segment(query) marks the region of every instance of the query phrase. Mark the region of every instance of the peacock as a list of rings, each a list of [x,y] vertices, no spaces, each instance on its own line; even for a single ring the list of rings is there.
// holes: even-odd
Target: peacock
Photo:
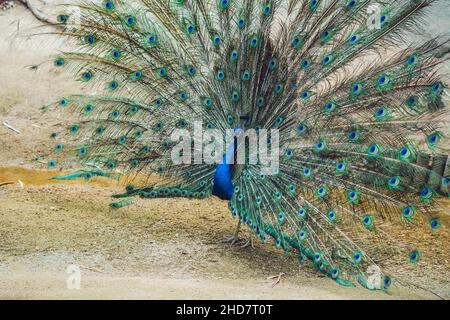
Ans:
[[[256,240],[276,246],[281,253],[298,257],[299,262],[345,286],[361,285],[372,290],[388,290],[397,277],[389,264],[390,259],[417,265],[428,248],[414,234],[437,236],[445,225],[442,201],[449,195],[448,128],[448,109],[445,104],[446,86],[440,70],[445,60],[437,55],[449,41],[438,36],[423,43],[414,43],[408,34],[421,31],[426,10],[435,0],[107,0],[83,3],[61,11],[55,20],[61,27],[56,33],[67,39],[73,49],[59,52],[48,62],[53,68],[69,70],[84,88],[83,94],[68,95],[44,107],[45,112],[61,112],[62,119],[75,119],[59,132],[53,132],[54,148],[44,156],[49,168],[81,166],[79,172],[54,178],[63,179],[126,176],[127,186],[123,194],[115,195],[115,209],[131,204],[133,198],[219,198],[229,204],[230,212],[237,221],[237,228],[230,242],[236,244],[240,228],[245,226]],[[263,151],[276,156],[269,165]],[[224,139],[206,139],[209,131]],[[212,150],[204,147],[216,143],[224,148]],[[414,235],[406,240],[400,237],[403,232]],[[216,161],[204,161],[208,155]]]

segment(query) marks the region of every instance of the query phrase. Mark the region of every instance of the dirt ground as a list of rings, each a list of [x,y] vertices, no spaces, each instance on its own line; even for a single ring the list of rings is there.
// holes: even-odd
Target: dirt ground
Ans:
[[[47,180],[56,173],[44,171],[45,165],[35,161],[36,155],[49,148],[48,133],[61,119],[48,113],[43,118],[39,107],[68,93],[80,91],[70,74],[50,72],[44,65],[39,71],[32,71],[27,67],[46,60],[61,44],[56,36],[47,35],[43,38],[23,36],[32,32],[39,23],[21,6],[7,12],[0,12],[0,183],[13,182],[0,187],[0,299],[254,299],[436,299],[437,296],[427,291],[395,284],[389,293],[369,291],[360,287],[346,288],[300,265],[294,256],[286,257],[272,246],[256,243],[255,248],[232,247],[219,241],[232,233],[236,222],[231,217],[226,203],[216,199],[201,200],[169,199],[143,200],[136,199],[134,205],[117,210],[110,209],[111,195],[123,190],[116,183],[98,178],[89,184],[79,181],[68,183],[57,183]],[[447,236],[442,250],[443,268],[428,268],[424,276],[431,282],[435,292],[445,298],[450,298],[449,269],[449,241]],[[66,281],[69,276],[66,271],[71,264],[81,267],[81,290],[68,290]],[[3,126],[4,121],[20,133]],[[268,278],[280,275],[281,282]]]

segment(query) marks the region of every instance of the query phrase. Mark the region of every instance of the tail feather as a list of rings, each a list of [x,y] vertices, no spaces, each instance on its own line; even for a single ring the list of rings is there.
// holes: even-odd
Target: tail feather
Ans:
[[[273,238],[276,246],[288,253],[294,250],[301,261],[309,260],[315,268],[344,285],[357,282],[370,289],[387,289],[392,283],[390,264],[383,264],[381,285],[372,283],[368,276],[385,259],[405,258],[415,265],[420,259],[420,240],[404,240],[401,234],[415,228],[422,234],[436,232],[441,223],[438,192],[448,195],[448,161],[445,147],[448,111],[441,98],[446,88],[439,71],[443,61],[436,58],[447,40],[438,37],[418,46],[410,43],[407,33],[421,27],[425,10],[434,0],[297,0],[138,0],[131,2],[107,0],[100,5],[88,3],[81,5],[81,24],[75,29],[68,26],[61,33],[79,47],[76,51],[60,53],[54,60],[55,67],[69,69],[93,93],[63,98],[46,109],[69,109],[80,118],[62,134],[49,161],[51,167],[76,163],[97,166],[106,172],[121,171],[127,175],[130,185],[126,192],[115,197],[207,197],[212,195],[217,166],[213,164],[174,164],[172,151],[175,144],[170,138],[175,129],[194,130],[196,120],[202,120],[205,129],[217,129],[221,134],[230,129],[279,129],[281,152],[279,173],[274,175],[261,174],[262,163],[232,166],[234,191],[230,204],[232,214],[248,225],[263,243]],[[189,141],[188,146],[199,152],[199,146]],[[66,24],[70,17],[59,19]]]

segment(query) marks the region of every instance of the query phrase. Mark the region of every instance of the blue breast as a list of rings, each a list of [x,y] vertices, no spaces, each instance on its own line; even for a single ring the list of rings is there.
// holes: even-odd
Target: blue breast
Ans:
[[[232,143],[223,159],[222,163],[218,165],[215,173],[213,189],[212,193],[216,196],[223,200],[231,200],[234,193],[234,188],[232,180],[232,165],[230,164],[234,158],[234,152],[237,147],[236,143]],[[234,128],[236,134],[242,129],[238,127]]]
[[[226,157],[224,157],[223,163],[218,165],[215,173],[213,189],[212,193],[216,196],[223,200],[231,200],[234,192],[234,187],[232,181],[232,168],[230,164],[226,164]]]

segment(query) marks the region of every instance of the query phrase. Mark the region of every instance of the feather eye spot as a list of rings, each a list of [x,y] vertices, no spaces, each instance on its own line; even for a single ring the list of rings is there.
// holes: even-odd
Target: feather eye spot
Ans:
[[[402,209],[402,213],[403,217],[407,220],[412,220],[415,214],[415,209],[411,206],[407,206]]]
[[[407,59],[407,65],[411,67],[412,66],[413,66],[417,63],[417,59],[418,60],[416,55],[414,54],[412,55],[410,55]]]
[[[385,113],[385,109],[381,107],[381,108],[378,109],[376,113],[376,114],[378,117],[382,117]]]
[[[134,138],[137,139],[141,138],[143,135],[143,131],[141,130],[139,130],[134,133]]]
[[[84,112],[87,114],[93,113],[91,112],[94,110],[94,106],[91,104],[89,104],[84,107]]]
[[[337,279],[338,278],[340,273],[339,269],[335,268],[333,268],[331,272],[332,277],[333,279]]]
[[[351,85],[351,91],[350,93],[352,97],[356,97],[363,93],[363,87],[362,83],[355,83]]]
[[[238,27],[241,29],[245,28],[247,23],[246,24],[246,20],[244,18],[240,18],[238,21]]]
[[[263,14],[266,16],[270,15],[272,11],[272,8],[271,4],[266,4],[263,8]]]
[[[220,8],[223,10],[229,8],[230,2],[229,0],[221,0],[220,3]]]
[[[442,133],[438,132],[436,132],[431,134],[427,137],[426,141],[430,149],[432,149],[436,148],[438,144],[439,144],[442,137]]]
[[[409,255],[409,259],[411,264],[414,264],[418,262],[420,258],[420,252],[417,250],[412,251]]]
[[[359,141],[360,133],[358,131],[354,130],[355,131],[352,131],[348,134],[348,138],[350,142],[357,142]]]
[[[358,42],[359,38],[359,36],[355,34],[353,35],[351,35],[349,39],[349,43],[352,44],[354,44]]]
[[[187,71],[190,76],[194,76],[196,75],[196,71],[197,71],[195,67],[191,66],[187,68]]]
[[[303,174],[305,177],[309,177],[310,176],[312,171],[311,170],[310,168],[304,168],[303,170]]]
[[[332,221],[332,223],[336,221],[337,216],[335,212],[333,211],[329,211],[327,215],[328,218],[331,223]]]
[[[420,195],[421,200],[425,202],[429,202],[432,198],[434,194],[432,189],[428,187],[423,187],[425,188],[422,188]]]
[[[346,7],[349,9],[354,9],[357,5],[357,1],[355,0],[348,0],[347,3]]]
[[[284,212],[280,212],[278,215],[278,220],[280,224],[283,224],[285,221],[285,216]]]
[[[164,68],[160,68],[158,71],[159,76],[162,78],[166,77],[167,75],[167,70]]]
[[[63,15],[58,15],[57,17],[57,21],[62,24],[68,23],[67,22],[69,18],[69,16],[67,15],[61,14]]]
[[[121,55],[122,55],[120,50],[116,49],[114,50],[113,50],[112,54],[115,59],[117,59],[121,57]]]
[[[284,86],[281,84],[277,84],[275,87],[275,92],[278,94],[282,93],[284,89]]]
[[[286,157],[291,158],[292,158],[294,154],[293,150],[289,148],[289,149],[286,150]]]
[[[440,220],[437,218],[433,219],[430,220],[430,225],[432,229],[432,230],[436,230],[440,227],[441,223],[440,225]]]
[[[443,180],[442,182],[444,186],[448,186],[450,183],[450,178],[448,177],[446,177],[441,180]]]
[[[314,11],[319,5],[319,0],[310,0],[309,6],[310,10]]]
[[[291,44],[294,49],[300,49],[303,45],[304,44],[303,39],[299,36],[295,36],[293,39]]]
[[[65,60],[61,57],[58,57],[55,61],[55,63],[54,61],[55,66],[59,67],[64,65],[65,64]]]
[[[329,64],[332,60],[332,58],[329,54],[328,56],[325,56],[322,61],[324,65],[325,64]]]
[[[105,1],[104,4],[104,8],[109,11],[114,10],[115,8],[114,2],[109,0],[107,1]]]
[[[298,233],[300,234],[298,235],[300,240],[302,240],[302,241],[306,238],[307,234],[306,230],[302,230]]]
[[[98,127],[97,129],[96,127],[95,133],[98,135],[100,135],[104,133],[105,129],[102,127]]]
[[[63,106],[67,106],[69,102],[68,99],[64,98],[63,98],[59,100],[59,105],[65,107]]]
[[[95,35],[88,35],[85,39],[88,44],[93,45],[96,43],[97,39]]]
[[[118,82],[115,80],[114,80],[110,82],[109,85],[109,89],[112,90],[116,90],[119,86]]]
[[[55,168],[57,165],[57,161],[55,160],[49,160],[48,163],[48,167],[51,168]]]
[[[249,81],[251,76],[250,77],[250,73],[247,69],[246,71],[244,71],[242,78],[243,81]]]
[[[303,207],[300,207],[298,211],[298,215],[302,218],[303,218],[305,217],[307,212],[306,211]]]
[[[316,142],[314,146],[314,150],[319,153],[325,151],[327,147],[327,145],[325,141],[323,140],[319,140],[321,141]]]
[[[256,102],[256,105],[259,107],[263,107],[265,104],[265,99],[263,97],[259,97]]]
[[[443,91],[444,87],[442,83],[441,82],[437,82],[432,85],[432,92],[435,94],[439,94]]]
[[[87,155],[88,154],[88,150],[85,148],[80,148],[78,151],[78,156],[82,157]]]
[[[252,48],[256,48],[258,46],[259,42],[259,38],[257,36],[253,36],[250,40],[250,45]]]
[[[120,114],[121,113],[117,110],[113,110],[115,111],[111,112],[110,117],[114,119],[118,118]]]
[[[321,254],[319,253],[315,253],[314,256],[314,261],[316,262],[320,262],[322,258]]]
[[[55,147],[55,151],[57,152],[61,152],[64,148],[64,145],[62,144],[57,144]]]
[[[196,29],[194,25],[188,25],[186,28],[186,33],[187,31],[188,35],[190,35],[194,33]]]
[[[83,73],[81,79],[81,80],[86,82],[90,81],[93,77],[93,73],[91,71],[87,71]]]
[[[412,95],[413,96],[409,96],[406,101],[407,106],[411,108],[416,107],[418,103],[418,98],[416,96]]]
[[[341,174],[345,172],[347,168],[347,164],[344,162],[338,162],[336,166],[337,171],[340,175]]]
[[[300,93],[300,97],[302,100],[306,100],[310,98],[311,96],[311,92],[309,91],[304,91]]]
[[[210,98],[205,98],[203,101],[203,103],[204,107],[208,108],[212,107],[213,103],[212,99]]]
[[[74,124],[69,127],[69,131],[73,134],[74,134],[78,133],[79,129],[79,125],[78,124]]]
[[[361,220],[363,224],[364,227],[368,229],[372,229],[374,225],[373,222],[374,220],[372,216],[370,215],[364,215]]]
[[[324,105],[324,110],[329,113],[330,113],[336,110],[336,106],[335,103],[334,103],[330,101],[331,102],[329,102]]]
[[[230,56],[232,61],[237,61],[239,56],[239,54],[237,50],[233,50],[231,54],[231,56]]]
[[[309,59],[306,59],[302,60],[301,64],[301,68],[305,70],[306,69],[308,69],[311,65],[311,60]]]
[[[327,190],[324,186],[320,186],[318,187],[316,192],[318,197],[320,198],[324,198],[327,194]]]
[[[283,120],[283,117],[280,116],[276,118],[275,121],[275,125],[276,127],[280,127],[280,126],[283,122],[284,118]],[[292,149],[288,149],[288,150],[292,151]]]
[[[189,94],[186,92],[181,92],[179,95],[179,100],[183,102],[187,100],[189,98]]]
[[[158,36],[156,34],[152,34],[148,36],[147,40],[148,44],[152,45],[156,44],[158,40]]]
[[[116,166],[116,162],[114,161],[109,161],[106,163],[106,167],[110,170],[114,169]]]
[[[401,184],[401,178],[399,176],[395,176],[395,177],[390,178],[388,182],[388,185],[390,189],[399,189]]]
[[[392,279],[388,276],[384,276],[383,280],[384,290],[390,289],[388,288],[390,287],[392,283]]]
[[[354,259],[355,264],[358,264],[362,262],[363,257],[362,253],[358,252],[355,252],[353,256],[353,261]]]
[[[268,65],[270,70],[274,70],[278,65],[278,61],[276,59],[272,59],[270,60]]]
[[[399,155],[399,159],[403,161],[409,161],[413,153],[412,152],[408,147],[403,147],[402,149],[401,147],[398,153]]]
[[[219,35],[215,35],[213,38],[213,42],[216,47],[221,45],[222,41],[221,37]]]
[[[225,79],[225,72],[223,70],[219,70],[216,75],[216,80],[217,80],[221,81]]]
[[[369,156],[375,156],[379,154],[380,150],[379,146],[375,144],[368,146],[368,151],[367,151]]]

